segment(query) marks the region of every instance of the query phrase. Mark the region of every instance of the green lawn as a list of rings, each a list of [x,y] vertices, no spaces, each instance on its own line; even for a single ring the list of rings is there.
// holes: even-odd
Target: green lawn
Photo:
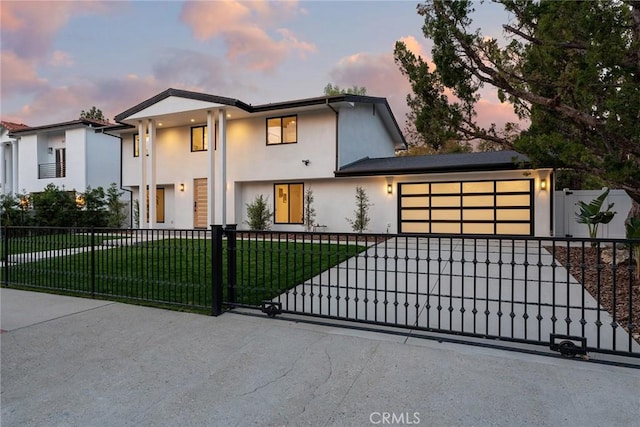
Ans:
[[[9,239],[9,254],[17,254],[64,249],[69,248],[85,247],[91,245],[91,236],[87,234],[51,234],[35,236],[28,236]],[[96,234],[94,238],[94,244],[99,245],[104,241],[122,238],[118,236],[102,235]],[[0,241],[0,259],[4,259],[4,243]]]
[[[206,308],[211,306],[211,241],[203,239],[166,239],[146,243],[94,251],[93,256],[90,252],[13,265],[9,267],[9,286],[35,287],[75,294],[93,294],[110,299],[144,301],[194,308]],[[364,246],[353,244],[281,242],[238,240],[236,253],[237,271],[236,303],[255,305],[274,297],[365,249]],[[227,246],[223,241],[223,265],[227,260]],[[227,284],[227,269],[225,264],[223,270],[223,283]],[[92,283],[91,270],[95,268],[95,279]],[[224,291],[224,301],[228,301],[226,285]]]

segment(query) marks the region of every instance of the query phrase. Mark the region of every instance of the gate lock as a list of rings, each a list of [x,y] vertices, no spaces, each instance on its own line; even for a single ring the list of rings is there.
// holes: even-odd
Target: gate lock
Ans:
[[[578,355],[586,355],[587,352],[586,347],[587,341],[585,337],[579,337],[564,335],[550,334],[550,348],[551,350],[560,352],[561,356],[568,358],[572,358]]]
[[[262,309],[261,307],[262,312],[266,313],[268,316],[273,318],[277,315],[282,313],[282,303],[278,302],[268,301],[262,301]]]

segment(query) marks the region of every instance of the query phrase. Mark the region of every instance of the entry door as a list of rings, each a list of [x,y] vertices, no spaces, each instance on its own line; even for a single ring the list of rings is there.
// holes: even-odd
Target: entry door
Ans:
[[[194,203],[193,207],[194,211],[194,228],[208,228],[207,219],[208,204],[207,195],[207,178],[201,178],[199,179],[194,179]]]

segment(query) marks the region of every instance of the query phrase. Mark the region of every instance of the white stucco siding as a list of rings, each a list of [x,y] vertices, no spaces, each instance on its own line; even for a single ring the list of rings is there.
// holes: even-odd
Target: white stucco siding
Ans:
[[[94,188],[101,186],[106,190],[113,182],[120,186],[120,146],[118,138],[89,130],[86,135],[86,185],[90,186]]]
[[[347,218],[353,219],[356,206],[356,187],[360,186],[365,189],[372,205],[369,211],[370,223],[367,231],[382,233],[395,231],[396,204],[394,195],[386,192],[387,180],[383,177],[370,177],[366,178],[347,178],[298,181],[304,183],[304,190],[312,189],[314,198],[313,206],[316,212],[315,223],[326,227],[326,232],[353,232]],[[248,229],[247,221],[246,205],[252,202],[258,194],[263,194],[267,199],[271,210],[273,211],[274,184],[281,182],[242,183],[240,187],[239,196],[236,202],[238,229]],[[303,231],[305,226],[298,224],[273,224],[272,229],[278,231]]]
[[[378,107],[374,104],[355,104],[355,107],[344,107],[339,110],[340,117],[339,134],[339,166],[343,166],[365,157],[375,158],[382,157],[392,157],[395,153],[394,144],[389,133],[379,116]]]
[[[82,127],[77,129],[70,129],[65,132],[64,138],[65,142],[59,147],[53,147],[54,153],[56,148],[66,148],[65,152],[66,160],[66,177],[53,180],[54,184],[60,186],[64,185],[67,190],[75,189],[80,192],[85,191],[88,184],[87,177],[87,172],[88,168],[87,161],[87,130]],[[55,162],[55,154],[51,158],[51,162]]]
[[[335,166],[335,114],[328,108],[324,111],[302,112],[297,115],[297,143],[266,145],[266,129],[267,117],[280,117],[281,115],[265,116],[244,120],[229,120],[227,138],[227,160],[228,180],[235,181],[281,179],[289,179],[293,176],[308,179],[332,176]],[[302,160],[309,160],[307,166]]]

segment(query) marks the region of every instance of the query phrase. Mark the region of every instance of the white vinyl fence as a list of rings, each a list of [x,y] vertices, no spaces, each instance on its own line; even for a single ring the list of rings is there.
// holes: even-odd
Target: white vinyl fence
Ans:
[[[602,194],[605,190],[566,190],[556,191],[554,200],[555,206],[555,235],[559,237],[569,236],[576,237],[589,237],[587,225],[578,223],[576,219],[576,212],[580,211],[576,205],[579,200],[588,203]],[[604,209],[611,203],[615,203],[611,211],[617,212],[612,221],[608,224],[599,224],[597,237],[611,239],[620,238],[622,239],[626,237],[625,227],[624,223],[631,208],[631,200],[624,190],[618,190],[612,189],[607,198],[603,204]]]

